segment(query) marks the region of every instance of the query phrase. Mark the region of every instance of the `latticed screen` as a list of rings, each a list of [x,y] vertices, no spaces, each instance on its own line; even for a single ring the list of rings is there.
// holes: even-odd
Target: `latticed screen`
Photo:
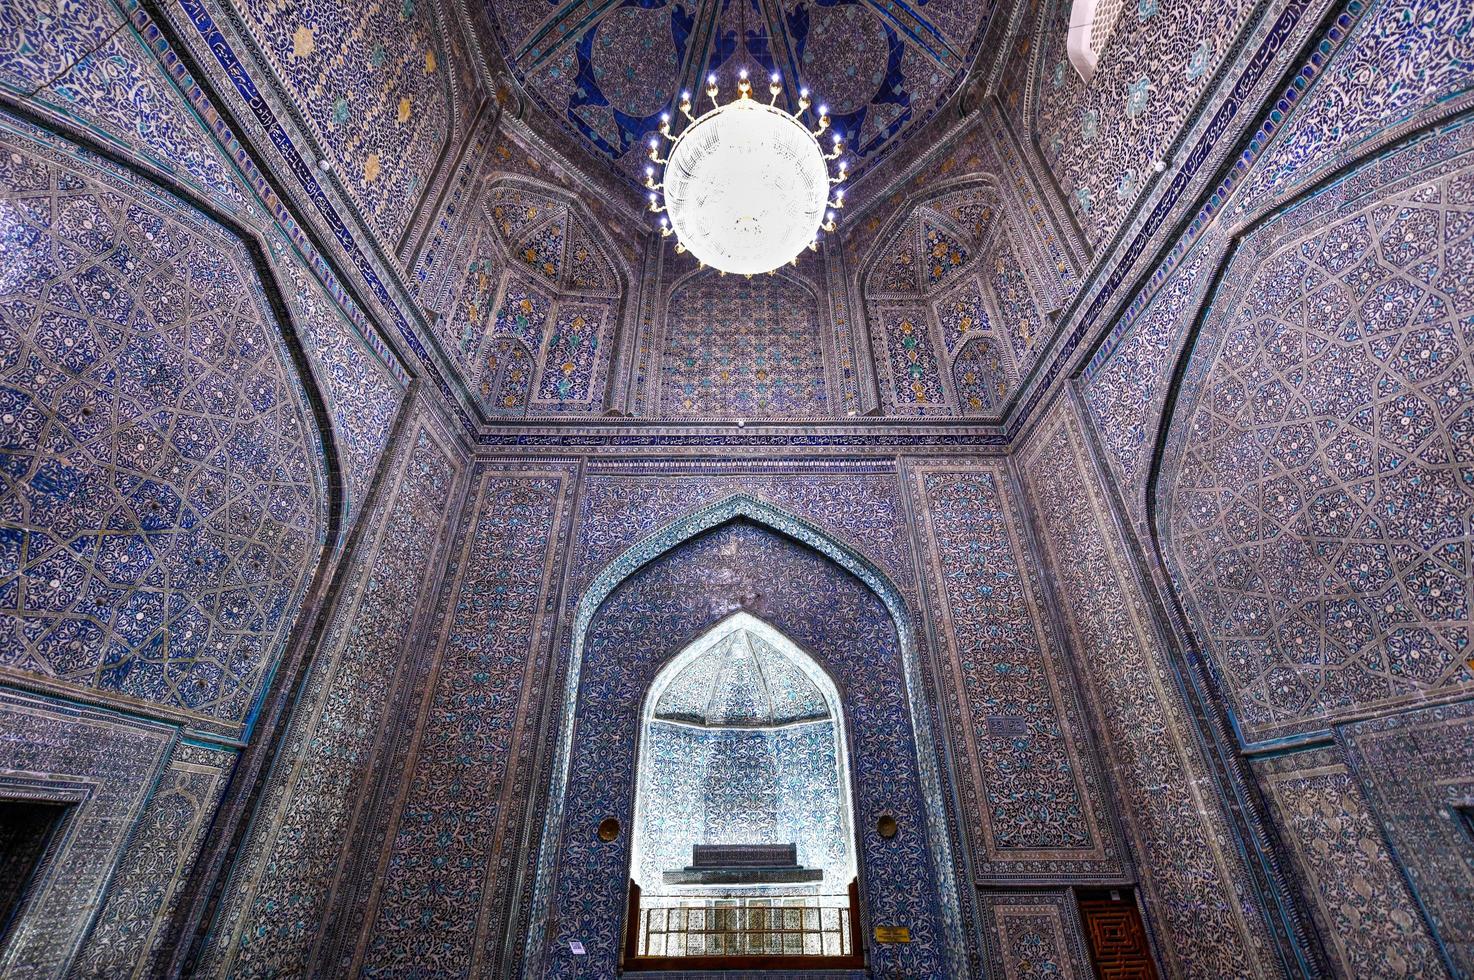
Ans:
[[[1095,7],[1090,39],[1090,47],[1098,62],[1103,54],[1108,40],[1125,6],[1124,0],[1099,0]]]
[[[1082,923],[1098,976],[1103,980],[1157,980],[1157,974],[1143,923],[1131,892],[1127,889],[1117,889],[1106,892],[1081,892],[1079,902]]]
[[[811,899],[777,899],[747,898],[717,899],[642,909],[640,956],[839,956],[851,954],[850,909],[837,896],[833,902]]]

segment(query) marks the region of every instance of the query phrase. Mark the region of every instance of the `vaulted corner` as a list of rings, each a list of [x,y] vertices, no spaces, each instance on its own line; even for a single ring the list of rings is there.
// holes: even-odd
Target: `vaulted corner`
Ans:
[[[1474,670],[1469,594],[1474,495],[1474,49],[1467,4],[1439,0],[1192,4],[1168,0],[659,0],[340,4],[226,0],[0,0],[0,973],[8,977],[919,978],[1465,977],[1474,966]]]

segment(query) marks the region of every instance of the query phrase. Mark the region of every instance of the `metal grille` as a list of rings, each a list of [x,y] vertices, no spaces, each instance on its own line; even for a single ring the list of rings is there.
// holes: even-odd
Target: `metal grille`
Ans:
[[[850,910],[847,899],[828,895],[809,904],[769,904],[763,899],[718,900],[707,904],[683,904],[642,909],[639,954],[647,956],[838,956],[851,954]]]
[[[1090,46],[1098,59],[1102,57],[1107,43],[1125,7],[1125,0],[1098,0],[1095,6],[1090,39]]]

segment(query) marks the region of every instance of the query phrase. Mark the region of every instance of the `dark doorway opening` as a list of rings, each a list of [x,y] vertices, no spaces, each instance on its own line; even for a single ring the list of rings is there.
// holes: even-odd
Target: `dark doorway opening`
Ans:
[[[7,941],[31,890],[34,879],[71,805],[49,801],[21,800],[0,800],[0,947]]]
[[[1132,889],[1124,887],[1106,889],[1081,889],[1077,893],[1082,925],[1097,975],[1102,980],[1159,980],[1141,915]]]

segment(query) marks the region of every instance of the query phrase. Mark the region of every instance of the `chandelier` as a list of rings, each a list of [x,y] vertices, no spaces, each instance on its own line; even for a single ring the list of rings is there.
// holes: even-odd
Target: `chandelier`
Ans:
[[[717,76],[708,75],[706,93],[713,107],[695,116],[690,91],[682,94],[679,110],[689,124],[678,134],[673,131],[670,113],[661,115],[660,136],[650,139],[646,182],[650,210],[660,215],[662,237],[675,237],[677,253],[689,252],[702,264],[726,273],[752,275],[772,272],[787,263],[794,263],[805,248],[817,251],[820,233],[835,230],[835,212],[844,207],[844,189],[834,188],[848,176],[841,134],[831,134],[832,150],[826,154],[819,141],[831,125],[827,107],[817,108],[818,128],[811,131],[803,120],[813,104],[806,88],[800,91],[796,115],[776,105],[783,86],[777,72],[770,76],[768,104],[754,98],[746,69],[740,72],[737,99],[721,104]],[[666,157],[660,156],[662,138],[670,143]],[[830,177],[830,163],[836,161],[836,176]]]

